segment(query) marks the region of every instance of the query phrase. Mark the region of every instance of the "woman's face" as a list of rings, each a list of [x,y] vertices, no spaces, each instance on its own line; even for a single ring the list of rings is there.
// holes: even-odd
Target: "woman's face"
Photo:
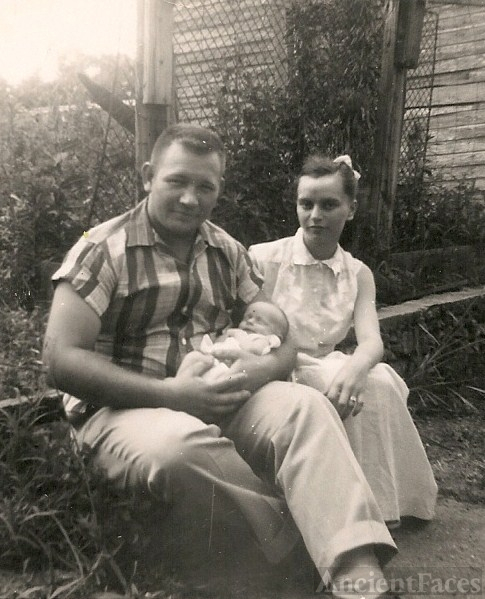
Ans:
[[[355,201],[348,197],[343,190],[343,182],[339,172],[316,178],[304,175],[300,178],[297,190],[297,212],[299,223],[303,231],[304,242],[314,257],[318,259],[326,259],[331,257],[335,251],[345,223],[353,218],[355,210]]]

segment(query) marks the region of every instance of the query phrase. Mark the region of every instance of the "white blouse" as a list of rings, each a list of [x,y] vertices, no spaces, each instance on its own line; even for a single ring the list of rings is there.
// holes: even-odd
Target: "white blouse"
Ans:
[[[263,290],[286,314],[299,351],[316,358],[322,358],[331,352],[339,342],[345,338],[353,322],[354,307],[358,291],[357,275],[363,263],[338,246],[334,255],[328,260],[317,260],[310,253],[303,242],[303,231],[300,227],[294,236],[251,246],[249,252],[252,259],[264,278]]]

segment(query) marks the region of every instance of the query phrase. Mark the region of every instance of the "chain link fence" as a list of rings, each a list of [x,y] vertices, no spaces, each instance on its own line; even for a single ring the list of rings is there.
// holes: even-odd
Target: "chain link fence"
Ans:
[[[287,102],[286,138],[273,140],[285,144],[291,157],[280,157],[287,177],[282,177],[282,185],[287,186],[290,171],[298,167],[304,155],[312,151],[351,154],[358,168],[365,174],[370,171],[382,36],[381,22],[375,18],[384,4],[378,0],[364,2],[328,0],[196,0],[175,2],[173,41],[177,120],[215,127],[229,145],[230,159],[253,143],[260,143],[248,129],[248,119],[252,119],[271,138],[282,124],[277,113]],[[91,107],[89,118],[98,129],[90,145],[79,153],[79,159],[90,174],[89,195],[85,201],[87,226],[105,219],[136,201],[140,185],[134,169],[134,137],[105,112]],[[399,176],[399,184],[419,186],[426,168],[426,153],[432,93],[438,21],[438,15],[429,9],[426,14],[423,30],[419,66],[408,75]],[[135,94],[133,65],[125,61],[117,67],[112,85],[114,91],[126,102],[132,101]],[[358,40],[360,56],[355,52],[354,39]],[[271,160],[267,169],[275,169]]]
[[[431,112],[438,29],[438,14],[429,9],[425,14],[422,33],[420,53],[418,66],[408,72],[406,87],[407,85],[401,143],[399,174],[398,182],[417,190],[421,185],[426,168],[426,153],[429,136],[429,124]]]
[[[179,120],[215,126],[222,106],[234,108],[234,121],[240,121],[240,113],[247,105],[248,87],[261,95],[270,90],[285,90],[290,104],[297,96],[293,118],[300,126],[300,133],[309,150],[318,146],[325,151],[355,150],[359,142],[350,138],[357,133],[352,124],[361,117],[361,123],[373,119],[377,74],[382,46],[381,1],[329,0],[200,0],[196,2],[176,2],[175,7],[174,47],[177,112]],[[364,156],[369,156],[369,126],[363,135],[367,138]],[[343,116],[335,115],[338,108]]]
[[[251,76],[269,86],[281,84],[286,80],[287,58],[286,35],[286,9],[289,3],[285,0],[204,0],[196,2],[177,2],[174,11],[174,46],[178,119],[210,126],[214,121],[215,99],[217,92],[224,89],[229,94],[237,96],[240,82],[238,78],[243,70],[250,69]]]

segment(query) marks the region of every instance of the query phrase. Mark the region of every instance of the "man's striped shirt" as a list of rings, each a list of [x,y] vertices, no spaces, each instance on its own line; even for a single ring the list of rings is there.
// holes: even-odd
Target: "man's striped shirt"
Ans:
[[[236,305],[250,303],[260,290],[263,281],[254,269],[244,247],[220,228],[209,221],[204,222],[199,229],[189,265],[178,261],[151,226],[147,215],[147,199],[134,209],[96,227],[84,234],[67,255],[65,260],[53,277],[53,281],[68,281],[101,319],[101,329],[96,345],[97,351],[111,358],[112,362],[135,371],[154,375],[158,377],[174,376],[181,361],[188,352],[198,348],[203,335],[210,332],[214,338],[232,325],[231,314]]]

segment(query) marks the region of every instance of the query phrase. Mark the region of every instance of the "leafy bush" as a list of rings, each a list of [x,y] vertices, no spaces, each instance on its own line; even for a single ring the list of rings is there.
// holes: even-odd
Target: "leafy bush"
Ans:
[[[106,114],[88,102],[87,96],[70,70],[62,75],[66,87],[31,81],[29,86],[13,89],[0,87],[0,163],[4,174],[0,179],[0,278],[0,301],[13,307],[33,308],[39,286],[39,265],[44,260],[60,261],[67,250],[85,229],[99,220],[105,220],[131,206],[136,199],[134,169],[134,141],[112,122],[106,138]]]
[[[485,193],[476,191],[473,181],[469,181],[465,178],[446,186],[436,182],[432,172],[428,171],[427,176],[420,182],[405,179],[398,187],[395,212],[393,218],[392,251],[412,251],[418,249],[428,249],[460,245],[484,244],[485,240]]]

